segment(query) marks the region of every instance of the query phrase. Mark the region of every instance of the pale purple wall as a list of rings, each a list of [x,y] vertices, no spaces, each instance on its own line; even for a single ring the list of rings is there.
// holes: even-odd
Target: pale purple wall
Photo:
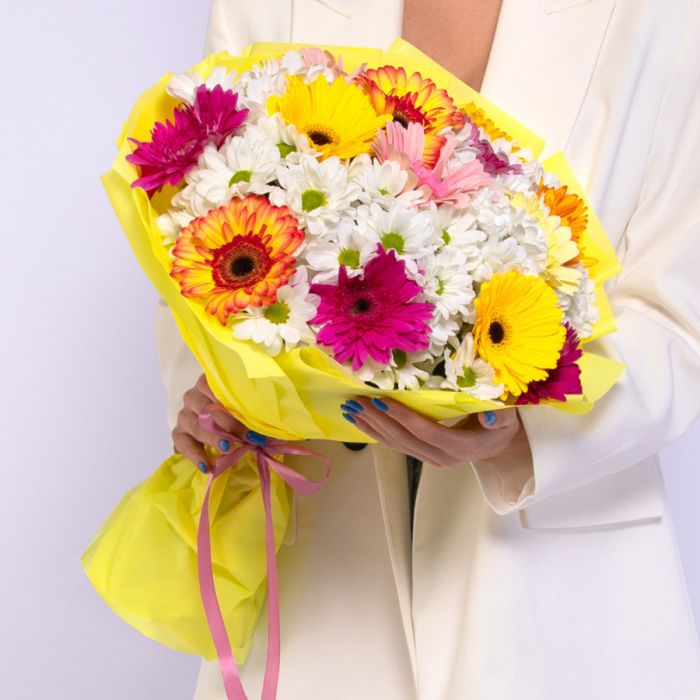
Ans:
[[[80,567],[79,556],[125,490],[142,479],[167,455],[170,445],[153,339],[154,293],[137,266],[97,178],[114,158],[114,140],[128,109],[139,92],[168,69],[182,70],[199,59],[205,31],[207,2],[122,0],[118,2],[6,2],[0,6],[0,92],[1,272],[0,320],[2,387],[3,472],[0,513],[0,697],[15,700],[191,700],[199,660],[166,649],[141,636],[111,612],[93,590]],[[667,483],[691,597],[700,620],[700,467],[700,426],[665,452]]]

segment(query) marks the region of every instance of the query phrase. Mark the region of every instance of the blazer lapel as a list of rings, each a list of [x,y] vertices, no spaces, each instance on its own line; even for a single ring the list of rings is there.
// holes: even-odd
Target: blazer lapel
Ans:
[[[503,0],[495,36],[481,91],[489,99],[545,139],[544,157],[565,148],[585,95],[616,0]]]

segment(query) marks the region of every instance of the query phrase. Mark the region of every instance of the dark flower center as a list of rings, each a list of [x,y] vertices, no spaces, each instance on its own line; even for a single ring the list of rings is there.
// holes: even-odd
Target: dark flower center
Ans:
[[[404,127],[408,127],[410,122],[406,115],[400,112],[393,112],[393,120],[400,124]]]
[[[265,278],[271,266],[271,261],[265,246],[257,236],[247,235],[249,236],[238,236],[228,243],[215,251],[212,263],[212,270],[214,281],[220,286],[232,289],[251,286]]]
[[[505,335],[505,331],[501,323],[497,321],[493,321],[489,326],[488,332],[490,340],[495,344],[501,343],[504,339]]]
[[[364,314],[370,311],[372,307],[370,300],[361,297],[357,299],[351,307],[350,312],[355,315],[360,314]]]
[[[242,255],[242,256],[233,259],[230,264],[231,273],[236,277],[241,277],[249,274],[255,269],[255,261],[249,256]]]
[[[307,133],[312,142],[317,145],[326,145],[332,142],[330,136],[326,133],[316,130],[312,130]]]

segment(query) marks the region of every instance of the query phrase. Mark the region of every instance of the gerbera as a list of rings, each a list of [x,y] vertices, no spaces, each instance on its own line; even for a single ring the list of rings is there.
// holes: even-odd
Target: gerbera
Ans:
[[[506,132],[497,127],[493,121],[486,115],[482,109],[478,107],[473,103],[469,103],[462,107],[463,111],[470,120],[473,123],[478,127],[482,128],[492,142],[502,137],[512,142],[512,137]]]
[[[586,254],[585,247],[585,233],[588,223],[588,214],[585,202],[575,194],[567,192],[567,186],[555,188],[546,185],[541,180],[536,194],[542,198],[543,203],[549,208],[551,215],[560,217],[562,225],[567,226],[571,231],[571,238],[578,246],[581,253],[569,262],[574,264],[580,261],[585,267],[589,267],[597,261]]]
[[[355,84],[346,82],[344,77],[337,78],[331,83],[322,75],[309,84],[301,76],[290,76],[284,93],[278,96],[274,95],[269,98],[267,105],[270,115],[279,112],[287,123],[294,124],[298,131],[306,135],[323,159],[335,155],[343,159],[352,157],[370,150],[371,143],[378,130],[382,128],[389,116],[376,113],[367,95]]]
[[[541,400],[551,399],[565,401],[567,395],[579,395],[583,391],[580,379],[581,371],[577,361],[583,355],[578,338],[573,328],[565,324],[566,332],[565,339],[556,368],[550,371],[548,376],[545,380],[532,382],[528,385],[527,390],[517,398],[516,404],[538,404]]]
[[[427,135],[424,145],[423,160],[426,166],[433,167],[437,161],[444,138],[437,133],[447,127],[459,129],[465,124],[465,116],[458,109],[446,90],[438,88],[433,81],[416,72],[408,76],[404,68],[398,68],[389,65],[374,69],[369,69],[363,72],[356,78],[356,82],[367,92],[377,113],[390,115],[393,120],[405,127],[412,123],[420,124]]]
[[[196,92],[194,105],[181,105],[174,110],[173,121],[156,122],[151,132],[151,140],[144,142],[128,137],[137,146],[134,152],[126,156],[127,161],[140,167],[141,177],[134,181],[131,186],[144,188],[149,196],[166,184],[177,185],[194,166],[208,141],[214,141],[217,147],[244,122],[249,111],[237,109],[237,94],[218,85],[211,91],[202,83]]]
[[[225,326],[230,315],[252,306],[258,307],[274,304],[277,290],[288,282],[293,273],[295,260],[292,256],[303,240],[304,234],[299,228],[297,219],[291,215],[286,207],[275,207],[263,196],[249,195],[241,199],[235,198],[225,205],[210,211],[206,216],[195,219],[182,230],[172,251],[174,262],[171,276],[179,282],[183,296],[202,300],[208,313],[213,315]]]
[[[557,294],[540,277],[524,275],[515,270],[495,275],[488,281],[482,284],[479,295],[475,300],[476,320],[473,330],[477,354],[492,365],[495,371],[495,382],[504,384],[507,391],[516,396],[524,392],[531,382],[547,379],[548,371],[556,367],[565,336],[565,329],[562,323],[562,311],[557,305]]]
[[[446,135],[434,167],[427,167],[423,164],[422,155],[426,137],[422,127],[416,123],[412,123],[405,127],[395,122],[390,122],[384,131],[380,132],[375,139],[373,146],[375,152],[380,161],[397,160],[409,168],[415,178],[415,188],[423,193],[423,202],[434,201],[438,203],[450,204],[456,208],[464,208],[468,205],[473,193],[492,182],[492,177],[486,173],[482,164],[477,158],[465,164],[450,162],[450,158],[457,144],[456,138],[451,134]]]
[[[431,304],[413,301],[422,290],[420,286],[406,276],[404,261],[397,259],[393,250],[387,252],[379,245],[376,256],[366,266],[361,275],[349,277],[344,266],[339,269],[338,285],[311,284],[311,292],[319,295],[321,299],[318,313],[311,323],[322,325],[317,337],[318,344],[332,347],[334,358],[340,362],[352,361],[353,370],[358,370],[369,357],[383,365],[390,364],[392,350],[415,352],[428,349],[430,330],[428,322],[434,309]]]

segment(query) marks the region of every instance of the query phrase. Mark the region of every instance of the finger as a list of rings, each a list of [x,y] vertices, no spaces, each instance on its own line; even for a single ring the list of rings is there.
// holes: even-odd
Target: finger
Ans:
[[[201,471],[205,472],[210,471],[210,466],[205,452],[201,443],[190,435],[177,431],[173,431],[172,436],[173,443],[176,453],[181,454],[191,461]]]
[[[439,465],[445,465],[448,456],[439,444],[426,442],[415,435],[400,424],[386,415],[365,399],[361,404],[365,409],[353,417],[360,420],[371,426],[373,430],[383,436],[385,442],[389,442],[394,448],[405,454],[409,454],[425,461]]]
[[[178,415],[177,430],[191,436],[200,443],[204,443],[220,451],[227,452],[231,446],[231,441],[207,430],[200,425],[198,415],[188,409],[182,409]]]
[[[437,451],[437,455],[442,456],[454,454],[469,454],[471,438],[467,431],[455,431],[413,410],[394,400],[385,398],[373,402],[365,398],[361,397],[354,399],[375,422],[380,420],[382,429],[394,435],[403,436],[408,434]]]
[[[512,427],[519,419],[517,414],[517,410],[512,408],[502,410],[481,412],[477,414],[477,419],[480,426],[488,430],[492,430]]]

